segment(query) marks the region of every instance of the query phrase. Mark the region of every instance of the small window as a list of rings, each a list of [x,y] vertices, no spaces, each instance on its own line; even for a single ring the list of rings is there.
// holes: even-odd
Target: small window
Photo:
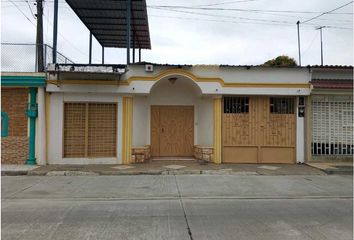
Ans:
[[[270,98],[270,113],[275,114],[294,114],[294,98],[285,98],[277,97],[274,97]]]
[[[244,113],[248,113],[249,111],[249,98],[247,97],[224,97],[224,113],[231,113],[235,114]]]

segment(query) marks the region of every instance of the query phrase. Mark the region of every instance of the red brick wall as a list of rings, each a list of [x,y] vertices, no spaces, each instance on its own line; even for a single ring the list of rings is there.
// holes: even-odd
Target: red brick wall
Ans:
[[[24,164],[26,160],[28,157],[28,137],[22,137],[11,136],[7,137],[3,137],[1,140],[1,163],[4,164]]]
[[[27,107],[28,99],[28,88],[1,88],[1,110],[7,113],[9,118],[9,128],[8,137],[3,137],[1,140],[1,164],[23,164],[27,158],[28,150],[28,139],[27,134],[28,122],[27,117],[25,112]]]

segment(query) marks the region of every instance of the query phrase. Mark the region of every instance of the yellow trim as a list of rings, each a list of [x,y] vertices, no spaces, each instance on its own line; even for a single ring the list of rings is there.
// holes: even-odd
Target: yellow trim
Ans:
[[[96,85],[129,85],[126,81],[114,80],[47,80],[47,84],[59,85],[62,84],[79,84]]]
[[[185,70],[181,69],[168,69],[154,76],[134,76],[130,77],[126,80],[101,80],[103,81],[95,80],[62,80],[58,81],[54,80],[48,80],[48,83],[55,84],[61,83],[64,84],[90,84],[113,85],[123,85],[128,86],[134,81],[158,81],[163,78],[172,75],[181,75],[189,78],[196,82],[206,82],[219,83],[223,87],[243,87],[248,88],[246,87],[255,88],[310,88],[312,84],[292,83],[235,83],[225,82],[222,78],[216,77],[199,77]]]
[[[132,133],[133,129],[132,125],[133,121],[133,98],[131,97],[123,97],[122,103],[123,107],[122,126],[123,131],[122,134],[122,160],[123,164],[129,164],[131,163],[131,159],[132,139]]]
[[[50,93],[46,92],[45,95],[45,125],[46,133],[45,137],[46,145],[46,150],[45,148],[46,153],[45,153],[47,164],[48,162],[48,153],[49,145],[50,137],[49,139],[50,133]]]
[[[222,152],[222,146],[221,142],[222,137],[221,135],[222,129],[221,125],[222,117],[222,99],[220,98],[215,98],[213,102],[213,136],[214,158],[214,163],[219,164],[221,163],[222,159],[221,150]]]
[[[37,72],[1,72],[1,76],[28,76],[32,77],[30,76],[39,77],[45,77],[46,75],[45,73]]]

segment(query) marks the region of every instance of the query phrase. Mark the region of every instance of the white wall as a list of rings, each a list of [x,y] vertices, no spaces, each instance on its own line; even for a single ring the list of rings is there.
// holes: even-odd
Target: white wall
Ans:
[[[305,159],[305,117],[300,117],[298,116],[298,112],[299,108],[298,107],[299,100],[297,97],[296,104],[297,102],[296,107],[296,162],[299,163],[304,163]],[[304,106],[307,107],[309,106]]]
[[[202,98],[200,90],[192,80],[181,77],[180,76],[177,81],[173,84],[166,79],[162,79],[153,86],[150,95],[146,96],[134,96],[133,129],[133,146],[137,147],[150,144],[150,121],[151,105],[183,105],[194,106],[194,144],[210,146],[212,145],[212,119],[212,102],[213,104],[211,97],[203,96]]]
[[[211,147],[213,146],[213,99],[210,97],[203,97],[199,99],[198,112],[198,129],[199,129],[197,138],[198,140],[198,144],[202,146]]]
[[[245,67],[194,66],[192,67],[184,67],[184,72],[174,73],[169,73],[165,76],[161,76],[161,78],[176,77],[181,77],[185,73],[192,74],[197,77],[206,78],[222,79],[225,83],[254,84],[308,84],[311,78],[308,68],[267,68],[253,67],[249,69]],[[156,83],[153,81],[145,81],[143,77],[156,77],[170,69],[181,70],[174,67],[169,67],[155,66],[153,72],[145,72],[145,66],[141,65],[131,65],[128,72],[122,76],[120,81],[128,80],[131,76],[136,78],[128,85],[113,85],[107,85],[101,84],[97,85],[91,84],[82,85],[78,84],[61,84],[58,86],[51,84],[47,85],[47,90],[53,92],[101,92],[127,94],[149,94]],[[196,82],[203,94],[213,95],[232,94],[255,95],[310,95],[310,88],[306,86],[292,87],[272,87],[272,85],[264,87],[254,86],[256,87],[242,86],[223,86],[217,81]],[[96,74],[90,74],[86,73],[87,79],[91,79]],[[51,80],[55,80],[56,75],[49,75]],[[142,77],[141,81],[138,77]]]
[[[49,130],[48,163],[51,164],[98,164],[102,163],[105,164],[116,164],[122,162],[122,97],[115,94],[106,94],[84,93],[51,93],[50,98],[50,115]],[[118,156],[110,158],[63,158],[63,110],[64,102],[76,102],[113,102],[118,104],[117,123],[118,134],[117,135],[117,146]]]
[[[217,65],[196,65],[191,67],[185,66],[181,68],[199,77],[218,77],[229,83],[250,83],[254,82],[261,83],[308,83],[310,80],[310,74],[308,68],[298,68],[289,67],[291,68],[253,67],[248,68],[246,67],[220,67]],[[154,66],[154,72],[145,72],[145,65],[129,65],[129,71],[123,77],[122,79],[127,79],[133,76],[155,76],[169,69],[176,69],[176,66]]]
[[[35,150],[37,162],[38,165],[45,165],[46,163],[46,126],[45,105],[45,91],[43,87],[38,87],[37,99],[38,107],[38,116],[36,120],[36,141]]]
[[[150,107],[148,104],[147,96],[134,96],[133,101],[133,147],[141,147],[149,144],[149,142],[147,134],[147,128],[151,129],[150,128],[148,124],[149,120],[148,119],[150,115],[149,111]]]

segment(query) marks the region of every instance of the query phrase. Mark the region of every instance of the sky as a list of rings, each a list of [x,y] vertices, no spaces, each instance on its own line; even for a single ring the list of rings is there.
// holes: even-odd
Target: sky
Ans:
[[[304,22],[322,13],[336,8],[349,2],[349,0],[240,0],[233,1],[228,0],[147,0],[149,24],[152,50],[142,50],[142,61],[157,63],[182,64],[218,64],[241,65],[257,65],[280,55],[287,55],[298,61],[298,49],[296,21]],[[353,3],[330,14],[326,14],[305,24],[300,24],[302,65],[313,65],[320,64],[320,31],[315,28],[321,26],[326,26],[323,30],[324,65],[353,65]],[[36,22],[34,15],[36,11],[34,0],[1,0],[1,43],[35,43],[36,30],[35,26]],[[64,0],[59,0],[58,51],[76,63],[88,63],[89,45],[89,31],[70,8]],[[11,63],[25,62],[28,58],[33,59],[32,50],[11,46],[1,46],[2,66]],[[45,0],[44,5],[44,43],[52,45],[53,0]],[[117,64],[126,62],[126,49],[105,48],[105,63]],[[101,46],[94,38],[93,43],[93,63],[101,63]],[[220,8],[224,10],[203,10],[199,8]],[[160,6],[175,6],[162,8]]]

